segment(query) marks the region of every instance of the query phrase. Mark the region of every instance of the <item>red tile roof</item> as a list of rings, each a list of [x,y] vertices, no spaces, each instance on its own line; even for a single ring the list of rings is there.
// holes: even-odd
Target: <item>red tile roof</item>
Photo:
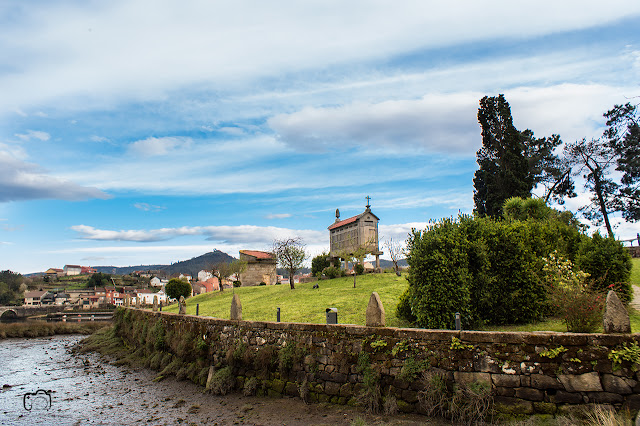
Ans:
[[[240,253],[257,258],[258,259],[273,259],[274,257],[275,256],[271,253],[259,251],[245,250],[240,250]]]
[[[357,215],[352,217],[335,223],[328,227],[329,230],[331,230],[342,226],[348,224],[355,222],[361,215]]]

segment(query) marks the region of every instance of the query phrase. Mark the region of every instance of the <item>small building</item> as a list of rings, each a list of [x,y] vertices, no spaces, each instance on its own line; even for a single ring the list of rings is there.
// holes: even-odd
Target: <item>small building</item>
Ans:
[[[376,260],[375,265],[376,271],[380,271],[380,255],[384,253],[379,250],[378,229],[379,218],[372,212],[369,203],[370,197],[366,197],[367,203],[365,211],[358,215],[340,221],[340,212],[336,208],[336,218],[334,223],[328,227],[330,234],[330,256],[332,263],[346,255],[355,253],[362,249],[366,250],[366,253],[374,255]]]
[[[213,277],[213,275],[210,271],[202,270],[200,271],[199,271],[197,275],[198,281],[205,281]]]
[[[25,291],[24,304],[26,306],[37,306],[41,305],[41,298],[48,292],[44,291],[27,291],[26,293]]]
[[[276,257],[274,253],[250,250],[240,250],[240,260],[247,262],[246,270],[240,274],[240,280],[243,286],[255,286],[263,282],[267,285],[273,285],[277,283],[276,267],[277,263]]]
[[[47,277],[51,280],[55,280],[59,277],[64,276],[64,274],[65,274],[63,269],[53,268],[49,268],[45,273]]]
[[[81,266],[81,270],[80,274],[83,275],[91,275],[97,273],[97,270],[91,267],[83,266]]]
[[[82,267],[79,265],[65,265],[64,268],[64,272],[66,276],[80,275],[82,271]]]

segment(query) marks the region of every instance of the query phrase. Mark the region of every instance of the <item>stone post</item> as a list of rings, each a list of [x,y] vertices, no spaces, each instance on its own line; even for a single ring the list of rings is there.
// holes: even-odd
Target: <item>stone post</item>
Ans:
[[[615,291],[611,290],[607,294],[603,320],[604,333],[631,333],[630,320],[628,312],[623,304],[618,297]]]
[[[230,318],[232,320],[242,320],[242,308],[240,300],[238,295],[234,293],[233,298],[231,303]]]
[[[184,297],[185,296],[180,296],[179,303],[179,314],[183,315],[186,314],[186,303]]]
[[[366,311],[366,326],[371,327],[385,327],[385,311],[379,296],[377,292],[372,292]]]
[[[153,312],[157,312],[158,310],[158,296],[156,295],[154,295],[153,302]]]

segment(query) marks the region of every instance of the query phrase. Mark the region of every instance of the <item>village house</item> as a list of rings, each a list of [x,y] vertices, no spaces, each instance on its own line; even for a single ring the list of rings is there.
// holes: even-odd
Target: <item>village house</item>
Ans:
[[[273,285],[277,283],[277,278],[276,269],[277,261],[275,255],[272,253],[260,251],[248,250],[240,250],[240,260],[247,262],[246,270],[240,274],[240,280],[243,286],[255,286],[263,282],[267,285]]]
[[[138,289],[136,292],[136,297],[134,300],[135,303],[137,303],[138,298],[142,304],[151,305],[153,304],[154,295],[158,297],[158,302],[166,305],[167,299],[166,293],[161,290],[157,292],[153,292],[152,290],[146,289]]]
[[[162,279],[158,277],[152,277],[149,283],[152,287],[164,287],[169,281],[170,280],[164,279]]]
[[[25,294],[24,301],[24,305],[29,306],[40,306],[41,304],[41,298],[48,292],[46,291],[26,291]]]
[[[69,276],[80,275],[82,271],[82,267],[79,265],[65,265],[63,269],[66,276]]]
[[[64,270],[62,269],[54,268],[50,268],[45,272],[46,276],[51,280],[49,281],[54,281],[59,277],[64,276]]]
[[[197,275],[198,281],[205,281],[213,277],[213,276],[212,272],[204,270],[200,270]]]
[[[375,270],[380,272],[380,255],[384,253],[379,250],[378,231],[378,225],[379,219],[371,210],[369,202],[371,197],[366,197],[367,203],[365,211],[358,215],[340,221],[340,212],[336,208],[336,218],[334,223],[328,227],[330,234],[330,254],[331,263],[334,264],[345,256],[352,255],[355,253],[362,252],[375,256]]]

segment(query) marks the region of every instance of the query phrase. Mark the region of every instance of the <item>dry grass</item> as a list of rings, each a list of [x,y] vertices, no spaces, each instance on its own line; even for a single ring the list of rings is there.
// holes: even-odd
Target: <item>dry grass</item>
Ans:
[[[59,322],[27,321],[29,322],[5,323],[0,323],[0,339],[10,338],[37,337],[50,336],[60,334],[91,334],[102,328],[109,327],[112,323],[98,322],[70,323]]]

